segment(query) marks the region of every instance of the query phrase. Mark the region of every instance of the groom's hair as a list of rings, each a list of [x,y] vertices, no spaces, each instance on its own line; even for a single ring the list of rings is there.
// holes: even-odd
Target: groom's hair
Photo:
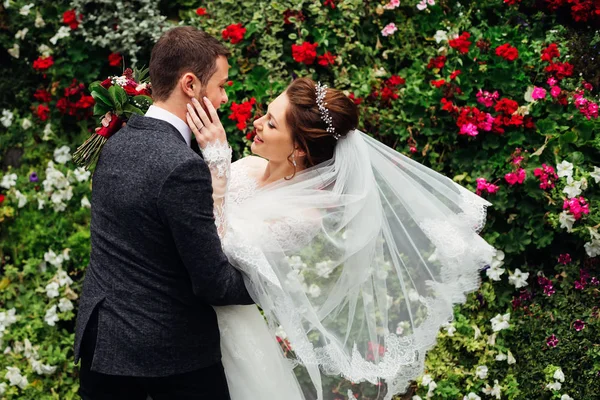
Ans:
[[[164,101],[168,99],[182,75],[189,72],[195,74],[202,84],[206,86],[210,78],[217,71],[216,61],[219,56],[229,57],[230,53],[228,49],[215,38],[205,32],[190,26],[172,28],[164,33],[153,47],[149,67],[150,78],[152,87],[152,95],[155,101]]]

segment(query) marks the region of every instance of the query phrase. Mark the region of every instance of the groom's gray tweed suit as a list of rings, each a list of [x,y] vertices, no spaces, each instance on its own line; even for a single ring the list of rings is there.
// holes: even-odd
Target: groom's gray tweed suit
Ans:
[[[203,159],[189,147],[177,129],[166,121],[133,115],[125,127],[108,140],[103,149],[93,176],[90,264],[87,269],[78,313],[75,344],[75,360],[79,359],[83,334],[93,312],[97,308],[97,337],[91,369],[102,374],[144,377],[160,377],[184,373],[218,363],[221,357],[217,319],[212,305],[252,304],[240,273],[231,266],[222,250],[214,222],[211,179],[209,170]]]

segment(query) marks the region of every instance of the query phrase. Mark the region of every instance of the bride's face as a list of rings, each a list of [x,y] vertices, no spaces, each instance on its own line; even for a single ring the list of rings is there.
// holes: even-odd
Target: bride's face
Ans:
[[[286,122],[285,115],[289,102],[286,92],[284,92],[268,105],[267,113],[263,116],[253,122],[256,132],[251,148],[252,153],[274,162],[279,162],[286,161],[294,148],[291,132]]]

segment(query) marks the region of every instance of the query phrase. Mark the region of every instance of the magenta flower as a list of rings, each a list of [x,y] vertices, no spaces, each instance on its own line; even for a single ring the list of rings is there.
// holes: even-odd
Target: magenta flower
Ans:
[[[552,296],[556,292],[552,284],[551,284],[544,286],[543,290],[545,295],[549,296],[548,297]]]
[[[553,98],[556,98],[561,92],[561,88],[558,86],[553,86],[551,89],[550,93]]]
[[[487,192],[491,194],[495,193],[499,190],[499,186],[492,184],[487,182],[485,178],[478,178],[476,179],[477,185],[477,189],[476,194],[480,196],[483,192]]]
[[[575,280],[574,286],[576,290],[584,290],[585,288],[585,281],[583,280],[577,280],[576,282]]]
[[[534,89],[532,93],[532,98],[535,100],[540,100],[545,98],[546,96],[546,90],[542,88],[538,87],[534,87]]]
[[[464,135],[475,136],[479,135],[478,134],[477,126],[471,123],[467,123],[463,125],[462,125],[460,129],[459,134]]]
[[[573,324],[573,328],[577,331],[579,332],[585,328],[585,324],[584,321],[577,319]]]
[[[575,219],[575,220],[579,220],[584,214],[589,214],[589,205],[585,199],[581,195],[577,198],[565,199],[563,205],[563,209],[571,213]]]
[[[556,85],[558,81],[553,77],[551,77],[547,80],[547,84],[551,87]]]
[[[487,91],[483,91],[480,89],[476,95],[477,101],[479,103],[485,106],[485,107],[489,107],[493,106],[495,102],[499,98],[499,94],[496,90],[495,92],[491,93]]]
[[[590,281],[591,284],[595,286],[597,286],[600,282],[597,277],[592,277]]]
[[[512,172],[505,175],[505,179],[509,185],[513,186],[514,185],[518,183],[521,184],[523,183],[526,177],[526,172],[523,168],[519,168],[516,172]]]
[[[546,339],[546,342],[547,346],[554,348],[558,345],[559,341],[557,337],[553,334],[551,336]]]
[[[565,265],[566,265],[572,261],[571,257],[569,253],[564,253],[566,254],[560,254],[558,258],[558,263]]]

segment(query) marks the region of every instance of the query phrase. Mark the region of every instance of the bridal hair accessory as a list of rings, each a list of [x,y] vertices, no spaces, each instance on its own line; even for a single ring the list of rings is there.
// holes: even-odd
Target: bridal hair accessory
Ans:
[[[326,131],[332,134],[337,141],[341,136],[335,130],[333,123],[332,118],[329,113],[329,110],[325,107],[328,103],[324,102],[328,86],[326,84],[322,86],[319,81],[316,86],[316,102],[320,112],[322,120],[328,125]]]

